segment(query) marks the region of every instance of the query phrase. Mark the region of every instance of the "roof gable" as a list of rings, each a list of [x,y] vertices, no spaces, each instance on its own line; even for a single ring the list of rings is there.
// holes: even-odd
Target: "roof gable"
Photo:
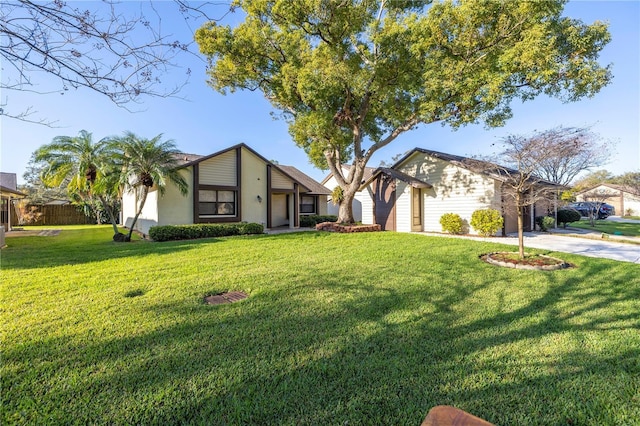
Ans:
[[[510,175],[520,175],[517,170],[483,160],[474,159],[469,157],[460,156],[416,147],[405,155],[394,164],[391,168],[395,170],[412,157],[417,154],[427,155],[453,164],[476,173],[480,173],[502,182],[507,180],[506,175],[499,173],[502,171]],[[552,186],[561,188],[565,188],[565,186],[548,181],[533,175],[529,180],[544,186]]]
[[[297,183],[307,190],[306,192],[314,194],[328,194],[323,187],[310,177],[292,166],[281,166],[270,161],[253,149],[244,143],[240,143],[217,152],[204,156],[193,154],[187,154],[183,153],[177,154],[181,162],[180,168],[186,168],[192,166],[237,149],[245,149],[268,165],[276,169],[288,178]]]

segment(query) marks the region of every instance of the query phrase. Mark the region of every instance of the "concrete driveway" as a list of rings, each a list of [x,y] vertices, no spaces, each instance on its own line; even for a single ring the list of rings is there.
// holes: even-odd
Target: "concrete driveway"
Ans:
[[[589,234],[588,230],[584,232],[576,229],[570,230],[553,229],[557,233],[525,232],[524,237],[525,248],[533,248],[581,255],[590,257],[603,258],[640,264],[640,245],[636,244],[617,242],[593,238],[582,238],[580,234]],[[489,238],[469,236],[457,236],[431,233],[423,233],[427,235],[470,239],[518,246],[517,234],[512,234],[503,238]]]
[[[581,238],[576,236],[546,233],[525,233],[525,247],[528,247],[582,255],[591,257],[611,259],[621,261],[636,263],[640,264],[640,245],[587,238]],[[512,237],[511,236],[499,240],[500,242],[517,245],[518,243],[516,236]]]

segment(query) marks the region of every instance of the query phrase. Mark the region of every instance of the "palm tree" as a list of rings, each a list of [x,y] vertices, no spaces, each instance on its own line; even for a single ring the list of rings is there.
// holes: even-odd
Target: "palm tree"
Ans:
[[[126,239],[130,239],[139,216],[145,204],[147,196],[151,189],[155,187],[161,195],[165,193],[168,182],[175,184],[183,195],[188,194],[188,184],[178,169],[179,164],[177,155],[178,151],[173,140],[161,141],[162,133],[151,139],[140,138],[131,132],[127,132],[124,137],[114,140],[121,157],[122,171],[120,175],[120,185],[128,191],[135,191],[136,197],[135,216],[130,226],[129,233]]]
[[[99,200],[109,215],[115,234],[119,233],[115,216],[112,205],[109,201],[117,191],[117,180],[112,180],[117,171],[113,169],[115,154],[114,147],[107,138],[93,142],[92,134],[82,129],[77,137],[63,136],[56,136],[50,144],[42,145],[34,154],[35,161],[45,163],[46,167],[43,171],[41,178],[43,183],[50,187],[66,186],[68,193],[82,199]]]

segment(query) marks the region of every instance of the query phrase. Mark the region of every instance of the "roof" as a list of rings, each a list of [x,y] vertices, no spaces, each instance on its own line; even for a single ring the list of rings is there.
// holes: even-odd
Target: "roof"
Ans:
[[[440,152],[416,147],[401,158],[390,168],[394,169],[401,164],[407,159],[417,152],[425,154],[446,161],[450,162],[458,166],[480,173],[487,175],[499,181],[505,181],[506,177],[497,172],[491,170],[503,171],[511,175],[518,175],[519,171],[515,169],[502,166],[488,161],[450,154]],[[566,186],[545,180],[536,176],[532,176],[529,180],[544,186],[550,186],[563,188],[567,188]],[[487,167],[474,167],[474,165],[483,166]]]
[[[217,152],[205,156],[193,154],[179,153],[178,158],[181,163],[180,168],[193,166],[194,165],[225,153],[239,148],[243,148],[249,151],[265,162],[278,170],[288,177],[300,184],[310,191],[302,191],[312,194],[329,194],[325,188],[307,175],[292,166],[281,166],[270,161],[244,143],[240,143]],[[294,173],[289,173],[292,169]]]
[[[366,167],[365,166],[362,180],[363,182],[368,181],[375,172],[378,169],[371,167]],[[321,184],[324,185],[333,175],[333,173],[329,173],[322,181]],[[342,164],[342,168],[347,170],[351,170],[352,165]]]
[[[578,192],[576,195],[583,194],[593,190],[601,186],[605,186],[619,191],[626,192],[633,195],[640,195],[640,190],[629,186],[615,184],[605,183],[600,184]]]
[[[328,189],[312,178],[307,175],[296,168],[292,166],[278,165],[280,169],[285,171],[288,175],[300,183],[304,186],[309,189],[308,194],[315,195],[329,195],[332,193]]]
[[[174,156],[177,160],[179,165],[182,166],[188,163],[192,163],[203,157],[202,155],[183,153],[181,152],[174,155]]]
[[[432,188],[433,186],[428,183],[418,179],[405,173],[391,168],[378,168],[374,172],[369,179],[365,180],[361,186],[361,188],[366,186],[370,184],[379,174],[383,174],[402,181],[415,188]]]
[[[0,194],[3,196],[7,195],[11,196],[15,196],[15,198],[19,198],[26,197],[27,195],[21,192],[14,189],[8,188],[4,186],[0,185]]]

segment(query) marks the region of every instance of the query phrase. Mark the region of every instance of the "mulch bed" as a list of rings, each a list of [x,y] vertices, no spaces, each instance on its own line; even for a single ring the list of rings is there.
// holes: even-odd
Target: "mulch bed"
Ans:
[[[381,224],[367,225],[349,225],[341,224],[333,222],[324,222],[316,225],[316,230],[320,231],[324,231],[344,233],[365,232],[375,232],[382,231]]]
[[[544,255],[534,255],[526,254],[524,259],[517,258],[517,253],[511,252],[496,252],[492,253],[488,253],[480,256],[483,261],[498,266],[518,269],[551,271],[572,267],[570,264],[560,259]]]

